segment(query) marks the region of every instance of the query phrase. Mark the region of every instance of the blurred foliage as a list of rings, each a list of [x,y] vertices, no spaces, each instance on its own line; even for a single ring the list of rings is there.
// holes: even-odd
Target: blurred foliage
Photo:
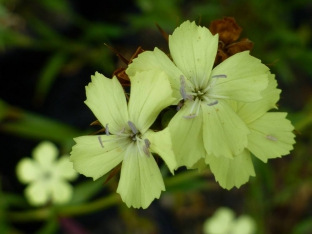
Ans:
[[[185,20],[194,20],[204,26],[209,26],[211,21],[226,16],[233,16],[243,29],[242,35],[254,42],[253,55],[261,59],[275,74],[283,93],[279,106],[280,110],[289,112],[288,116],[296,128],[297,136],[295,149],[290,156],[270,161],[266,164],[254,160],[257,177],[251,178],[248,184],[239,189],[227,191],[220,188],[208,170],[200,174],[195,171],[178,171],[176,176],[165,178],[167,192],[162,194],[160,201],[156,203],[157,209],[153,207],[144,212],[126,208],[116,193],[117,181],[116,177],[103,186],[106,176],[94,182],[85,178],[76,183],[73,200],[68,204],[58,207],[45,207],[37,210],[29,206],[17,187],[4,187],[0,192],[0,233],[23,233],[23,227],[14,224],[21,222],[44,221],[37,225],[36,233],[56,233],[64,224],[60,218],[100,212],[113,206],[117,208],[110,214],[118,220],[113,222],[115,233],[166,233],[202,233],[203,221],[221,206],[229,206],[239,214],[245,213],[250,215],[256,220],[259,234],[289,233],[294,234],[312,234],[312,161],[310,156],[312,151],[312,65],[312,27],[312,3],[307,0],[272,1],[246,0],[231,1],[179,0],[167,1],[137,0],[125,3],[131,5],[134,10],[128,12],[119,7],[110,9],[114,22],[106,19],[104,13],[101,21],[92,19],[76,12],[75,1],[65,0],[0,0],[0,52],[3,59],[14,50],[44,52],[47,57],[37,75],[34,90],[30,91],[33,98],[31,104],[32,110],[18,106],[12,106],[0,93],[0,128],[1,134],[23,139],[32,139],[38,141],[48,139],[58,143],[62,150],[68,153],[73,143],[72,138],[91,132],[81,130],[76,126],[63,123],[41,113],[39,108],[46,105],[49,94],[60,77],[76,75],[87,68],[102,72],[108,76],[120,65],[116,63],[116,58],[103,43],[118,49],[128,59],[140,44],[144,48],[154,47],[167,48],[166,42],[156,28],[155,23],[159,24],[163,30],[170,34],[176,26]],[[159,209],[172,217],[173,227],[161,227],[161,221],[153,216]],[[167,125],[169,116],[173,113],[166,113],[162,125]],[[2,87],[9,77],[2,77]],[[94,14],[100,14],[101,9],[94,9]],[[19,64],[12,64],[12,69],[18,69]],[[105,3],[102,9],[110,7],[109,3]],[[84,89],[76,91],[84,95]],[[79,118],[73,114],[72,119]],[[86,228],[93,229],[92,224]]]

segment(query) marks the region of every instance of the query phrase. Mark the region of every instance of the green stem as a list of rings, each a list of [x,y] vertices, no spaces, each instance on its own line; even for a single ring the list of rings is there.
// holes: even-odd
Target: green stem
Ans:
[[[57,214],[60,216],[73,216],[86,214],[90,213],[107,208],[112,206],[115,205],[121,201],[120,197],[118,194],[114,193],[114,194],[108,196],[94,201],[86,204],[84,204],[73,206],[67,206],[61,207],[57,210]]]
[[[295,123],[295,129],[298,131],[302,131],[308,127],[308,126],[312,124],[312,112],[307,114],[299,121],[300,122]]]
[[[192,179],[197,177],[201,175],[203,175],[204,172],[200,173],[199,174],[198,170],[189,170],[182,172],[175,176],[170,177],[165,179],[165,183],[166,187],[170,187],[183,183],[185,183],[185,181],[192,180]],[[207,173],[207,169],[205,172],[205,174]]]
[[[75,205],[71,205],[51,208],[51,207],[40,208],[35,210],[31,210],[18,212],[8,212],[8,218],[13,221],[17,222],[40,221],[45,220],[52,216],[56,214],[59,216],[63,216],[65,217],[70,216],[74,216],[86,214],[110,207],[116,204],[121,200],[118,194],[114,193],[114,194],[102,198],[86,204]]]
[[[49,207],[41,208],[34,210],[23,211],[17,212],[8,212],[8,217],[11,221],[16,222],[41,221],[45,220],[54,215],[65,217],[72,216],[76,216],[91,213],[110,207],[119,203],[121,199],[119,195],[115,193],[110,195],[88,203],[84,204],[75,205],[71,205],[56,207]],[[166,186],[169,187],[177,185],[185,182],[186,181],[191,180],[196,177],[200,175],[197,170],[188,170],[177,175],[173,177],[167,178],[165,181]]]
[[[35,210],[31,210],[18,212],[10,212],[6,215],[8,215],[8,219],[13,221],[16,222],[20,222],[37,221],[41,221],[46,219],[52,215],[52,210],[47,207],[43,208],[40,208]]]

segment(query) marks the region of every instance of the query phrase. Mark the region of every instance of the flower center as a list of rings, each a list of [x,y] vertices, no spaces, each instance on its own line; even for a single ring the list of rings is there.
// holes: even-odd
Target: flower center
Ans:
[[[148,157],[150,157],[150,153],[149,149],[151,144],[149,140],[147,139],[142,140],[142,135],[138,130],[132,121],[128,121],[128,125],[132,132],[132,134],[130,134],[130,137],[132,141],[136,141],[138,149],[138,150],[142,156],[143,154],[143,153]]]
[[[129,139],[130,144],[131,143],[135,143],[136,144],[141,155],[145,154],[146,156],[150,157],[150,153],[149,149],[151,144],[149,140],[147,138],[143,139],[143,134],[138,130],[133,122],[129,121],[127,123],[130,129],[130,133],[129,130],[125,133],[126,129],[125,126],[122,130],[115,134],[116,138],[106,139],[107,140],[102,140],[101,136],[97,136],[100,144],[103,149],[104,147],[104,143],[106,142],[119,141],[126,138]],[[105,134],[110,137],[109,131],[108,124],[106,124],[105,129]]]
[[[208,106],[212,106],[218,104],[218,100],[215,100],[215,98],[221,98],[223,97],[213,94],[209,93],[209,90],[213,87],[215,83],[218,78],[225,78],[228,76],[220,74],[222,75],[216,75],[212,76],[208,83],[207,87],[203,87],[204,81],[203,83],[204,77],[198,86],[198,82],[193,83],[193,87],[190,92],[186,92],[186,83],[185,78],[182,74],[180,77],[180,81],[181,85],[180,89],[180,93],[183,99],[183,103],[187,101],[192,102],[190,109],[189,115],[182,117],[189,119],[198,116],[199,110],[200,110],[200,106],[202,102],[208,105]],[[178,111],[181,107],[179,105],[177,109]],[[193,79],[193,81],[196,80],[197,79]]]
[[[51,179],[52,175],[53,174],[49,171],[46,171],[42,173],[42,180],[47,181]]]

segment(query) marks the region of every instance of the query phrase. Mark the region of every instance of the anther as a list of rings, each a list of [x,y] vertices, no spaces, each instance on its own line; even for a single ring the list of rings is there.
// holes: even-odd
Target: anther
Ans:
[[[109,131],[108,124],[106,124],[105,129],[105,133],[108,137],[109,135]]]
[[[147,147],[145,146],[147,145],[143,145],[143,152],[148,156],[146,157],[150,157],[150,153]]]
[[[130,121],[128,121],[128,125],[133,133],[134,135],[138,133],[138,131],[135,125],[133,125],[135,124]]]
[[[266,138],[272,141],[277,141],[277,138],[274,137],[270,135],[267,135]]]
[[[184,101],[185,100],[188,98],[188,97],[186,93],[185,89],[182,85],[180,88],[180,93]]]
[[[219,74],[221,75],[214,75],[210,78],[226,78],[228,77],[224,74]]]
[[[182,74],[180,77],[181,88],[180,86],[180,93],[184,101],[188,100],[186,99],[190,100],[193,100],[193,96],[191,95],[187,95],[185,88],[185,78]]]
[[[151,143],[150,142],[148,139],[144,139],[145,145],[147,149],[150,148]]]
[[[218,100],[217,100],[213,102],[212,102],[206,105],[211,106],[218,104]]]
[[[177,112],[178,111],[183,107],[185,101],[183,98],[178,104],[176,108]]]
[[[194,114],[193,115],[183,116],[183,118],[190,119],[194,118],[198,115]]]
[[[98,139],[102,148],[104,148],[104,146],[101,140],[101,136],[98,136]]]
[[[180,82],[182,87],[183,86],[184,88],[185,84],[185,78],[182,74],[180,77]]]
[[[125,131],[125,127],[122,127],[124,128],[120,131],[116,133],[117,136],[121,134]]]
[[[186,95],[185,86],[185,78],[182,74],[180,77],[181,88],[180,86],[180,93],[183,99],[185,100],[189,98],[187,94]]]

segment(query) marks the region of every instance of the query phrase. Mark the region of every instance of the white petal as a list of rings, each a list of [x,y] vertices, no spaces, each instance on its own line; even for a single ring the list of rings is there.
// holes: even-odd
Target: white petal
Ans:
[[[71,199],[73,191],[73,187],[68,183],[62,180],[55,180],[51,185],[51,194],[53,203],[58,204],[62,204],[66,203]]]
[[[35,161],[28,158],[22,158],[17,165],[16,171],[18,179],[23,183],[29,183],[38,179],[38,176],[40,176],[41,169],[39,164]]]
[[[155,120],[161,111],[168,106],[175,100],[172,96],[172,92],[168,78],[165,73],[154,70],[144,72],[136,73],[136,75],[130,78],[131,82],[131,94],[129,102],[129,116],[130,120],[135,124],[137,128],[141,133],[145,133]]]
[[[216,211],[212,217],[207,220],[204,224],[204,233],[207,234],[229,234],[231,230],[230,228],[232,224],[234,221],[235,216],[234,212],[230,209],[225,207],[221,207]]]
[[[255,221],[250,217],[246,215],[242,215],[234,222],[233,223],[231,228],[232,234],[255,234],[257,229]]]
[[[261,61],[250,55],[249,56],[249,51],[244,51],[236,54],[230,57],[214,68],[212,72],[212,76],[221,74],[227,76],[227,78],[219,78],[209,91],[209,96],[214,97],[221,96],[238,101],[247,102],[253,102],[261,99],[262,97],[260,93],[268,86],[268,74],[269,68],[262,64]]]
[[[193,22],[186,21],[177,28],[175,30],[171,36],[169,36],[169,44],[170,52],[174,62],[177,66],[188,79],[192,78],[196,80],[199,84],[204,77],[207,83],[208,82],[217,51],[218,45],[218,35],[213,36],[209,30],[205,27],[198,26]]]
[[[279,157],[286,155],[293,149],[293,145],[295,142],[294,138],[295,136],[292,132],[294,128],[289,120],[286,119],[287,113],[275,113],[271,112],[265,114],[261,117],[248,125],[252,133],[248,137],[248,149],[257,157],[264,162],[267,162],[267,159]]]
[[[92,81],[86,88],[87,99],[85,102],[88,107],[89,107],[96,117],[101,123],[104,127],[108,123],[109,131],[114,134],[120,131],[126,126],[127,126],[128,116],[126,100],[123,88],[119,82],[116,77],[110,79],[97,72],[92,77],[91,75]]]
[[[189,119],[183,117],[189,115],[190,107],[190,103],[186,103],[182,108],[171,120],[168,126],[172,139],[173,149],[176,157],[177,163],[177,167],[184,166],[190,167],[197,162],[200,158],[205,157],[206,154],[203,141],[203,118],[202,111],[200,110],[197,117]]]
[[[72,149],[70,160],[73,162],[73,166],[75,170],[82,174],[86,176],[91,177],[95,180],[107,173],[121,162],[125,154],[126,149],[129,142],[127,139],[123,139],[116,141],[119,136],[111,135],[109,136],[103,135],[99,136],[85,136],[79,137],[74,139],[76,144]],[[100,145],[99,139],[104,142]],[[103,144],[104,148],[101,148]]]
[[[220,100],[215,106],[209,106],[202,103],[203,115],[203,136],[205,148],[208,154],[212,154],[218,157],[221,156],[231,158],[241,153],[243,149],[247,147],[247,136],[250,132],[245,124],[238,116],[228,105],[225,101]]]
[[[128,147],[127,154],[122,164],[120,181],[118,186],[117,191],[121,196],[122,200],[126,203],[128,207],[141,208],[147,208],[155,198],[159,198],[161,193],[165,188],[161,174],[157,164],[152,156],[148,157],[145,155],[140,155],[137,148],[136,144],[133,143]]]
[[[41,142],[36,148],[35,147],[32,153],[33,154],[33,158],[40,164],[42,168],[50,168],[52,164],[53,165],[56,158],[57,158],[58,154],[59,153],[57,148],[52,142],[44,141],[45,142]]]
[[[50,192],[49,188],[46,184],[41,181],[37,181],[35,182],[30,184],[25,190],[25,195],[30,204],[36,206],[43,205],[48,202],[48,201],[50,198]]]
[[[174,153],[172,147],[171,136],[168,128],[158,132],[154,132],[150,130],[142,137],[146,138],[145,137],[151,142],[151,146],[150,147],[151,151],[158,154],[165,162],[172,173],[173,173],[173,171],[177,166],[177,165]]]
[[[56,163],[55,167],[54,171],[55,170],[54,174],[58,176],[59,178],[63,178],[68,180],[72,180],[76,179],[78,175],[76,171],[73,168],[73,164],[74,163],[70,162],[70,158],[67,156],[62,156]]]
[[[245,149],[241,154],[236,156],[232,159],[223,157],[215,157],[214,155],[210,155],[206,157],[206,163],[209,164],[211,170],[215,177],[216,181],[218,181],[221,186],[229,190],[235,186],[238,188],[243,184],[247,183],[250,176],[255,176],[255,173],[251,158],[249,151]]]
[[[126,71],[127,74],[131,77],[135,75],[138,72],[153,70],[157,70],[162,71],[166,73],[170,81],[172,89],[173,89],[173,97],[177,98],[181,98],[180,91],[180,76],[183,75],[182,73],[169,58],[167,55],[157,48],[155,48],[154,51],[146,51],[142,53],[135,59],[133,61],[128,67]]]

